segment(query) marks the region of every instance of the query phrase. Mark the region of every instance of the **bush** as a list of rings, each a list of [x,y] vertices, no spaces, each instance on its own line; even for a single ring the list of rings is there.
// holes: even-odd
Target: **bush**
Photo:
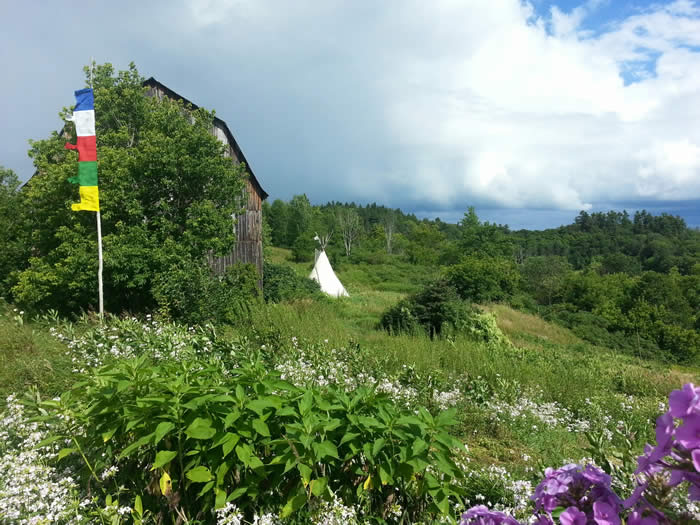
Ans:
[[[427,285],[419,292],[391,307],[382,315],[379,325],[383,329],[393,333],[414,332],[420,326],[432,338],[441,333],[443,328],[449,326],[454,331],[458,331],[466,318],[466,307],[459,299],[455,290],[444,280],[437,280]]]
[[[412,312],[413,302],[407,299],[400,301],[395,305],[386,310],[382,315],[379,324],[382,329],[394,334],[405,333],[412,334],[418,332],[422,327],[416,316]]]
[[[387,500],[400,507],[406,522],[449,514],[461,493],[455,482],[464,476],[451,457],[461,444],[447,432],[457,422],[451,409],[434,417],[423,408],[416,410],[398,407],[389,396],[363,386],[348,394],[333,387],[300,389],[280,379],[279,372],[267,372],[254,362],[227,371],[203,360],[154,360],[144,357],[118,360],[87,376],[57,400],[41,404],[57,429],[53,438],[71,442],[57,457],[82,469],[80,483],[106,495],[112,503],[111,488],[119,486],[119,506],[138,500],[133,510],[139,514],[168,515],[174,513],[201,522],[209,522],[214,510],[232,502],[249,524],[261,509],[280,511],[281,517],[305,517],[337,500],[375,516],[385,515]]]
[[[320,295],[320,288],[317,282],[308,278],[298,276],[292,267],[265,262],[264,265],[264,278],[263,291],[265,302],[278,302],[311,297]]]
[[[641,335],[629,334],[619,331],[611,331],[609,320],[599,315],[584,311],[573,311],[574,305],[558,305],[551,309],[554,320],[571,330],[575,335],[592,344],[619,350],[648,358],[669,359],[669,355],[661,350],[656,343]]]
[[[411,334],[423,329],[431,338],[441,335],[461,333],[479,341],[490,343],[509,343],[506,337],[497,326],[495,317],[491,314],[480,312],[459,299],[455,290],[444,280],[437,280],[425,286],[423,290],[400,301],[383,313],[378,327],[395,334],[404,333]]]
[[[495,315],[491,313],[485,313],[474,311],[468,316],[468,321],[463,327],[463,331],[469,335],[474,339],[481,342],[505,345],[512,344],[498,326]]]
[[[182,258],[166,272],[159,274],[153,286],[154,294],[160,313],[166,317],[191,323],[222,322],[233,323],[245,317],[249,304],[258,300],[259,291],[257,287],[258,276],[256,268],[250,264],[236,264],[227,268],[226,273],[222,276],[213,275],[206,262],[194,261]]]

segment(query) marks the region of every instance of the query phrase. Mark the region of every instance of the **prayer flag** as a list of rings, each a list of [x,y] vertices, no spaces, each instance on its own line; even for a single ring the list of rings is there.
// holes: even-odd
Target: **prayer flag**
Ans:
[[[79,155],[78,176],[67,179],[72,183],[80,185],[79,191],[81,202],[72,205],[73,211],[100,211],[98,185],[94,104],[94,96],[91,88],[74,91],[77,103],[72,116],[69,120],[73,121],[75,125],[77,138],[76,144],[67,143],[64,148],[77,150]]]

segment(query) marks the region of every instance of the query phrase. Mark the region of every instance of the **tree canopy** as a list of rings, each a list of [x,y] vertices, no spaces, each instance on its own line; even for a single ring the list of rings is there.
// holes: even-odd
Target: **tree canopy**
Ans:
[[[231,249],[235,240],[231,216],[242,208],[243,166],[234,164],[226,154],[225,146],[212,135],[214,112],[184,106],[181,101],[146,96],[142,78],[132,63],[127,71],[116,72],[110,63],[93,67],[90,84],[94,90],[99,179],[104,250],[105,304],[109,311],[116,312],[173,307],[165,302],[163,290],[176,287],[187,296],[198,293],[190,281],[208,278],[204,260],[206,253],[223,254]],[[31,256],[15,270],[10,284],[14,300],[25,307],[53,308],[64,313],[95,307],[97,256],[95,217],[94,213],[72,212],[69,204],[78,200],[77,190],[66,180],[77,173],[77,154],[63,148],[65,142],[75,135],[72,122],[67,122],[63,130],[45,139],[32,141],[30,153],[37,171],[20,194],[21,208]],[[60,114],[64,119],[70,114],[70,108],[64,108]],[[181,276],[176,284],[170,281],[175,274]]]

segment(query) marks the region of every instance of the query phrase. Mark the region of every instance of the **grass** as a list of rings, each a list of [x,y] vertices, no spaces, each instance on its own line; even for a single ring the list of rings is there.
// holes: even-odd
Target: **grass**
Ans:
[[[344,284],[353,291],[350,298],[320,301],[302,301],[265,307],[254,313],[252,325],[275,327],[282,342],[296,336],[301,347],[324,341],[331,348],[352,348],[359,360],[368,358],[374,368],[398,375],[408,366],[416,373],[413,381],[427,389],[447,379],[461,378],[471,381],[482,380],[494,392],[504,395],[537,397],[541,402],[557,402],[582,420],[592,417],[591,404],[602,407],[612,420],[629,422],[637,428],[640,450],[644,440],[653,440],[653,422],[658,413],[658,403],[685,382],[698,380],[697,370],[682,367],[670,368],[666,365],[622,354],[583,342],[565,328],[514,310],[505,305],[488,305],[484,308],[496,315],[498,325],[514,344],[512,348],[497,347],[476,342],[465,336],[436,340],[420,335],[390,335],[375,328],[381,312],[406,294],[393,291],[363,290],[352,279],[353,273],[348,272]],[[582,434],[573,434],[561,428],[552,429],[535,420],[494,421],[494,414],[473,407],[462,410],[461,436],[473,452],[476,461],[485,464],[501,464],[516,472],[524,472],[523,453],[546,465],[560,464],[565,459],[581,459],[588,444]],[[628,396],[633,396],[640,408],[632,413],[622,406]]]
[[[66,354],[67,347],[49,334],[47,327],[33,323],[27,323],[22,315],[0,302],[0,396],[4,399],[9,393],[26,391],[30,387],[36,388],[48,395],[54,395],[63,391],[65,387],[73,382],[71,360]]]
[[[400,294],[407,294],[419,291],[423,285],[438,274],[438,270],[434,268],[411,264],[401,260],[396,256],[388,263],[372,264],[364,262],[347,263],[343,262],[334,264],[334,270],[352,297],[355,294],[368,294],[382,292],[390,292]],[[308,277],[313,267],[313,262],[296,262],[292,260],[291,250],[275,247],[269,247],[267,253],[268,260],[275,264],[285,264],[291,266],[301,276]]]
[[[360,360],[397,377],[410,367],[413,385],[428,392],[455,379],[467,380],[475,392],[480,384],[486,401],[495,396],[515,402],[525,396],[544,402],[556,402],[581,419],[594,419],[596,410],[603,410],[614,421],[624,421],[636,428],[639,450],[645,440],[653,439],[653,422],[658,413],[658,403],[686,382],[699,382],[698,369],[678,366],[672,367],[585,343],[567,329],[501,304],[484,305],[485,309],[494,314],[501,329],[513,343],[512,347],[490,346],[459,335],[449,339],[432,340],[422,335],[390,335],[375,328],[382,312],[424,282],[429,276],[425,269],[401,265],[339,265],[337,274],[351,294],[347,298],[265,305],[253,309],[250,320],[224,330],[226,337],[251,337],[251,326],[260,342],[274,348],[288,346],[294,336],[302,347],[321,344],[325,348],[347,348]],[[500,464],[527,478],[525,467],[539,461],[543,465],[556,465],[567,459],[577,460],[587,454],[585,437],[562,428],[550,428],[531,418],[508,420],[477,404],[460,405],[460,436],[468,446],[474,462],[480,465]],[[5,307],[0,316],[0,393],[19,392],[32,385],[49,394],[60,392],[71,380],[71,367],[63,345],[51,336],[45,323],[28,323],[16,318],[16,313]],[[308,275],[310,263],[289,263],[289,250],[273,248],[270,255],[272,262],[289,264],[301,275]],[[624,408],[629,396],[633,396],[636,409]],[[533,462],[525,463],[523,455],[532,456]]]
[[[563,345],[583,344],[582,340],[563,327],[545,321],[540,317],[515,310],[505,305],[499,304],[491,304],[482,307],[486,310],[495,314],[498,320],[499,327],[516,346],[536,348],[545,342]]]

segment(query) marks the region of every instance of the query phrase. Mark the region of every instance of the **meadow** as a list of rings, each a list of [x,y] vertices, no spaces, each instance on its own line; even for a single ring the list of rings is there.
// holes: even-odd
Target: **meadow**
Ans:
[[[670,392],[700,377],[696,368],[645,360],[586,343],[566,329],[499,303],[480,306],[493,316],[507,343],[486,343],[462,333],[433,339],[424,334],[392,335],[376,328],[381,312],[431,278],[427,269],[410,265],[342,265],[337,270],[351,297],[251,305],[245,320],[231,325],[188,327],[155,318],[108,317],[103,324],[92,315],[69,322],[49,314],[32,319],[5,303],[0,314],[0,390],[4,403],[0,436],[0,520],[4,523],[456,523],[467,508],[482,504],[528,523],[533,511],[532,494],[546,467],[559,467],[570,463],[599,465],[611,475],[612,487],[625,499],[635,487],[636,458],[654,439],[654,421],[665,409]],[[697,519],[700,509],[680,490],[668,502],[684,520]],[[309,263],[288,263],[289,251],[273,247],[270,260],[293,266],[300,276],[309,274]],[[236,405],[237,422],[227,420],[231,407]],[[365,407],[357,417],[352,414],[354,404]]]

